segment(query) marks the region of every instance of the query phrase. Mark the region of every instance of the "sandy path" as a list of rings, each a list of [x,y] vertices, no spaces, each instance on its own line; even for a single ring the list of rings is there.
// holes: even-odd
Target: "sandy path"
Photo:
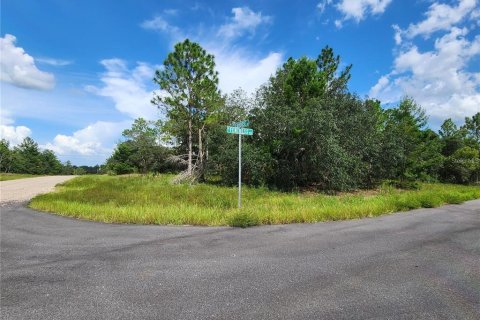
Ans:
[[[0,181],[0,205],[2,205],[13,202],[20,202],[27,201],[39,194],[49,192],[53,190],[56,184],[66,181],[75,177],[76,176],[50,176],[30,178],[21,179],[5,181]]]

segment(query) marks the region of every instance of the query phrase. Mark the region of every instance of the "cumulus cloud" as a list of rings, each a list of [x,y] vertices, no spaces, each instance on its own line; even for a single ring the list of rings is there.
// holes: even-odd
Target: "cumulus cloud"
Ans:
[[[232,9],[233,18],[232,16],[227,23],[219,27],[218,35],[230,39],[236,38],[245,34],[254,34],[257,27],[263,24],[269,24],[272,20],[272,16],[265,16],[260,12],[256,12],[252,11],[249,7],[237,7]]]
[[[432,8],[438,8],[439,4],[433,4],[427,12],[425,20],[412,25],[404,32],[397,26],[396,35],[400,32],[409,37],[424,35],[447,28],[449,30],[433,40],[433,50],[421,50],[414,42],[406,43],[397,40],[400,45],[397,49],[391,72],[380,77],[377,83],[370,89],[369,96],[380,99],[384,103],[395,103],[404,95],[412,96],[421,105],[425,108],[433,121],[437,123],[449,117],[455,120],[460,120],[475,113],[480,111],[480,73],[478,67],[474,67],[474,61],[480,57],[480,37],[474,29],[470,29],[461,26],[462,18],[449,19],[450,23],[454,23],[458,25],[448,27],[448,24],[435,24],[442,27],[431,27],[435,25],[429,22],[430,28],[418,27],[427,25],[426,21],[432,21]],[[464,7],[468,1],[461,1],[458,6],[448,8],[442,6],[445,17],[451,17],[450,9],[457,10]],[[469,15],[469,12],[460,14],[464,17]],[[469,10],[473,10],[472,5]]]
[[[112,152],[114,144],[121,134],[123,130],[129,127],[131,123],[130,121],[116,122],[112,122],[98,121],[82,129],[75,132],[71,135],[56,135],[53,141],[41,146],[42,148],[51,150],[60,156],[69,155],[96,156],[100,155],[100,158],[104,158]]]
[[[158,112],[154,106],[150,102],[153,96],[153,89],[149,88],[152,84],[152,80],[156,67],[139,61],[134,69],[129,69],[126,62],[120,59],[106,59],[101,61],[106,70],[101,76],[100,79],[103,84],[101,87],[89,86],[86,87],[87,91],[102,96],[110,98],[114,101],[116,109],[134,119],[140,117],[147,119],[158,119]]]
[[[16,37],[7,33],[3,38],[0,36],[0,54],[1,58],[0,67],[0,80],[7,82],[19,87],[30,89],[34,89],[47,90],[52,89],[55,85],[55,79],[53,74],[39,70],[35,64],[35,61],[33,57],[26,53],[24,49],[16,46]]]
[[[283,60],[283,55],[277,52],[272,52],[265,56],[259,58],[250,56],[249,54],[241,51],[231,52],[225,49],[212,48],[211,51],[215,54],[218,73],[219,71],[219,85],[221,90],[228,93],[240,87],[247,92],[252,93],[269,79],[269,78],[281,64]]]
[[[32,132],[31,129],[25,126],[15,126],[14,121],[11,117],[9,111],[4,108],[0,108],[0,139],[4,139],[8,141],[12,147],[19,144],[23,141],[23,139],[31,135]]]
[[[347,20],[351,19],[357,22],[363,20],[366,16],[371,15],[377,15],[383,13],[392,0],[342,0],[335,6],[343,15],[343,20]],[[341,23],[339,19],[336,23],[336,27],[341,27]]]
[[[240,87],[248,92],[252,92],[262,84],[268,80],[270,76],[281,65],[283,58],[282,52],[271,52],[267,54],[259,54],[247,46],[235,45],[232,44],[233,40],[245,36],[254,36],[257,32],[257,28],[263,24],[268,24],[273,22],[272,17],[264,15],[260,12],[254,12],[249,7],[232,8],[233,17],[227,18],[227,23],[216,27],[214,26],[206,31],[206,28],[198,28],[192,32],[185,31],[171,24],[163,17],[157,17],[142,23],[143,27],[151,26],[150,28],[167,35],[174,41],[180,41],[187,37],[196,41],[206,48],[207,51],[215,54],[216,67],[219,72],[219,86],[222,91],[228,93]],[[177,39],[178,35],[182,35],[182,39]],[[218,29],[217,32],[212,31]]]
[[[430,36],[433,33],[439,31],[447,31],[470,15],[474,20],[475,14],[474,8],[475,9],[477,5],[477,0],[459,0],[457,6],[435,2],[431,4],[425,15],[425,19],[421,22],[409,25],[407,29],[403,30],[396,26],[394,26],[395,32],[395,39],[397,44],[400,44],[402,38],[412,39],[413,38],[420,35],[426,37]]]
[[[30,136],[32,132],[28,127],[24,126],[15,126],[3,125],[4,124],[0,125],[0,138],[9,141],[10,145],[13,146],[20,144],[26,137]]]

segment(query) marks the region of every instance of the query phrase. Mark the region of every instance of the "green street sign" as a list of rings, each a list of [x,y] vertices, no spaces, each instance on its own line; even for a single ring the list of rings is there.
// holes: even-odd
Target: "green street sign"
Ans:
[[[250,121],[248,120],[245,120],[237,122],[231,124],[232,127],[238,127],[242,128],[247,127],[250,123]]]
[[[240,122],[235,123],[227,127],[226,131],[230,134],[238,134],[238,138],[239,142],[238,147],[239,152],[238,165],[238,208],[241,208],[242,198],[241,193],[242,195],[241,188],[241,175],[242,159],[241,155],[242,145],[242,135],[253,135],[253,129],[249,128],[243,128],[249,124],[249,120],[245,120]]]
[[[249,128],[243,128],[232,126],[227,126],[227,133],[233,134],[248,135],[253,135],[253,129]]]

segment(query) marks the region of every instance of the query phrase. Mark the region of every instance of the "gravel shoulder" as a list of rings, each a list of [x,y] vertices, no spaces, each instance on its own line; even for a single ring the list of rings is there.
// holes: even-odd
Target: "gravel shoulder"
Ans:
[[[4,206],[9,203],[24,202],[29,200],[39,194],[46,193],[54,190],[55,185],[66,181],[75,177],[76,176],[50,176],[29,178],[5,181],[0,181],[0,206]]]

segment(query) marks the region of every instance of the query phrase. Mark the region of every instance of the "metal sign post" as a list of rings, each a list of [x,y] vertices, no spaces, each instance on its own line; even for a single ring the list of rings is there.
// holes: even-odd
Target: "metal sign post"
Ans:
[[[241,208],[241,136],[243,135],[239,134],[238,136],[239,138],[239,152],[238,171],[238,208]]]
[[[242,141],[241,136],[244,135],[253,135],[253,129],[249,128],[244,128],[244,127],[249,125],[249,120],[245,120],[235,123],[234,122],[231,126],[227,126],[227,133],[234,134],[238,134],[239,138],[239,148],[238,175],[238,208],[241,208],[241,154],[241,143]]]

